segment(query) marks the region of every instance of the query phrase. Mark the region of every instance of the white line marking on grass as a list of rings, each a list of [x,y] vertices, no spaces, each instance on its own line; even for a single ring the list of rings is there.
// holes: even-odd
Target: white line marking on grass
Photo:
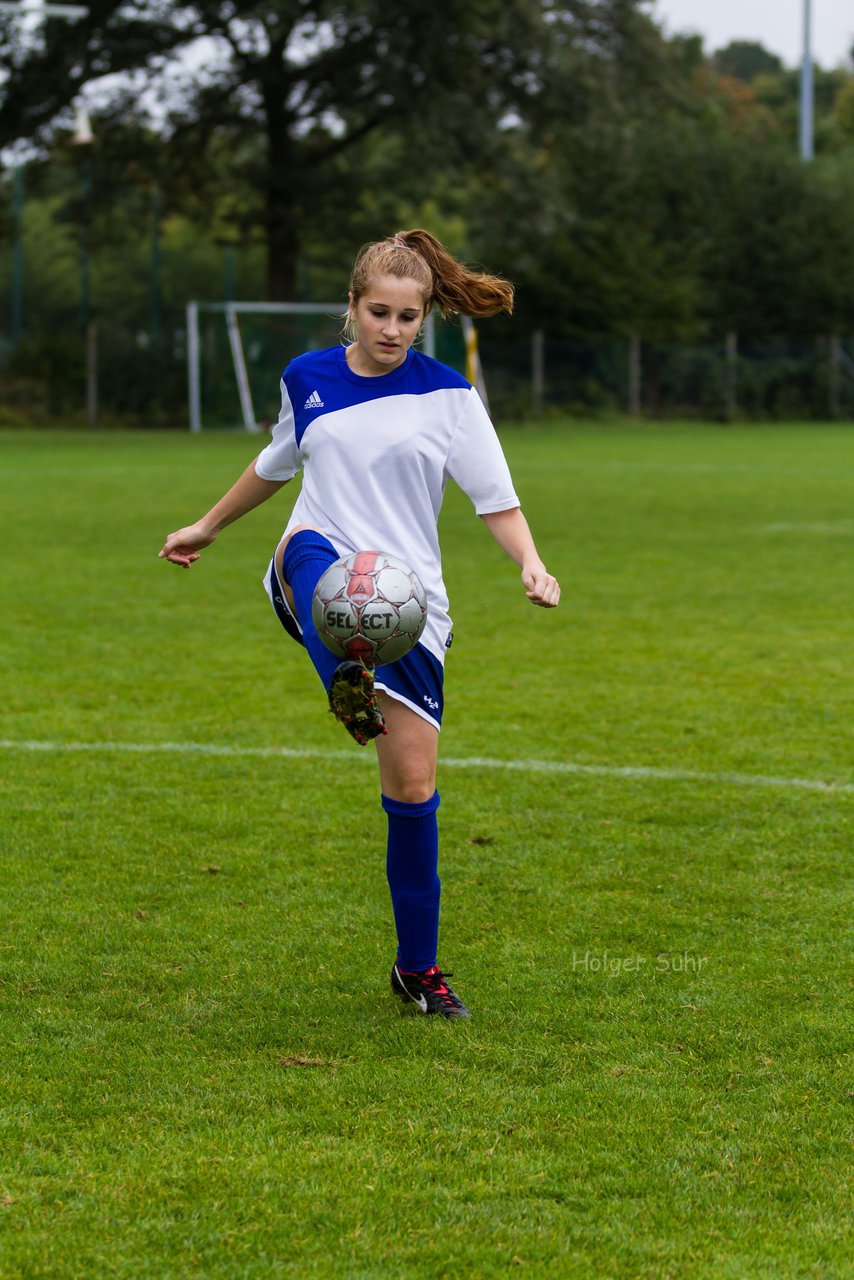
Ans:
[[[706,772],[658,767],[594,765],[563,761],[530,759],[505,760],[487,757],[440,758],[440,764],[449,768],[498,770],[670,781],[677,781],[807,790],[838,794],[854,794],[854,783],[724,772]],[[236,758],[267,758],[372,761],[373,756],[349,750],[328,750],[317,748],[257,747],[187,742],[135,743],[119,742],[60,742],[29,740],[0,740],[0,750],[30,752],[170,754]]]
[[[851,536],[854,532],[854,521],[848,520],[842,520],[834,522],[780,522],[757,526],[759,533],[798,533],[829,536]]]

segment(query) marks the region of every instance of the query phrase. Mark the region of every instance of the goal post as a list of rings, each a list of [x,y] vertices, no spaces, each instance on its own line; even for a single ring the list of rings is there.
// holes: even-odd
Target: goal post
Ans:
[[[460,322],[465,345],[466,361],[465,375],[468,380],[477,390],[488,413],[489,405],[485,380],[479,354],[477,330],[471,317],[467,315],[460,315]]]
[[[278,377],[290,360],[305,351],[334,345],[339,342],[344,313],[343,303],[259,302],[205,302],[194,300],[186,304],[186,341],[190,432],[197,433],[211,426],[241,429],[250,432],[263,431],[278,415],[278,407],[270,404],[272,394],[278,395]],[[422,340],[424,353],[436,356],[436,317],[431,313],[425,322]]]
[[[251,375],[259,361],[265,361],[260,374],[274,389],[278,387],[277,371],[281,372],[291,359],[312,346],[324,347],[334,343],[342,323],[342,305],[338,302],[203,302],[187,302],[187,378],[189,402],[189,431],[201,431],[206,425],[235,426],[246,431],[259,431],[267,415],[257,412]],[[255,321],[255,336],[248,354],[243,331],[250,320]],[[294,324],[276,324],[283,319],[298,322]]]

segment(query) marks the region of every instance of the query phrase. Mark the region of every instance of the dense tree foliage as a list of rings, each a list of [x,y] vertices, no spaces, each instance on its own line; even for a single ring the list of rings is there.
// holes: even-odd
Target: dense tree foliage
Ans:
[[[454,0],[441,6],[422,0],[403,6],[309,0],[95,1],[82,24],[51,23],[27,33],[14,18],[0,18],[0,140],[9,176],[0,194],[0,291],[24,303],[24,335],[6,369],[35,375],[57,366],[57,333],[79,333],[84,256],[94,313],[126,338],[126,358],[151,368],[160,350],[167,372],[187,297],[341,298],[354,247],[403,225],[429,224],[457,251],[504,271],[519,284],[517,314],[497,328],[519,338],[537,329],[557,338],[644,336],[655,343],[717,341],[730,331],[765,339],[854,331],[854,77],[849,69],[816,70],[816,160],[808,166],[797,155],[798,75],[757,44],[741,41],[709,55],[697,37],[665,38],[641,0]],[[72,145],[73,102],[85,92],[97,138],[90,148]],[[10,173],[25,154],[25,189]]]
[[[0,112],[0,142],[46,128],[89,78],[119,72],[132,77],[113,98],[127,107],[138,104],[137,89],[160,98],[162,132],[169,141],[170,159],[211,189],[200,161],[215,142],[229,147],[237,174],[255,192],[255,219],[263,228],[268,254],[268,291],[271,297],[294,296],[300,252],[318,206],[340,201],[335,159],[381,129],[408,133],[419,145],[439,129],[446,146],[460,140],[466,115],[475,134],[496,129],[503,114],[534,80],[545,55],[544,6],[527,0],[456,0],[439,7],[430,0],[409,0],[408,5],[281,0],[275,5],[243,0],[196,0],[188,5],[161,0],[138,19],[122,4],[99,0],[84,23],[60,30],[50,22],[45,47],[27,54],[13,41],[7,53],[5,95]],[[164,53],[184,52],[190,63],[163,65]],[[568,15],[591,6],[567,5]]]

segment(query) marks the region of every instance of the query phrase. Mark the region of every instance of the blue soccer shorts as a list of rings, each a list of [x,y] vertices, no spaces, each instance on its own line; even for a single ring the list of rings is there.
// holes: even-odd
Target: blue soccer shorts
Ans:
[[[392,663],[381,665],[375,669],[375,687],[406,706],[440,730],[443,711],[443,664],[419,642],[406,656]],[[279,621],[289,636],[302,646],[302,628],[289,604],[273,558],[264,579],[264,586]]]

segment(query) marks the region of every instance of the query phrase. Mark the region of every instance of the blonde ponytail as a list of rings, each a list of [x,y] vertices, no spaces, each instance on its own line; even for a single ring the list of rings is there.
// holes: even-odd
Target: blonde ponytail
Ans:
[[[514,285],[500,277],[471,270],[450,254],[431,232],[417,228],[398,232],[386,240],[367,245],[360,253],[353,270],[350,283],[351,300],[356,303],[375,277],[385,274],[413,280],[422,289],[426,315],[434,304],[445,318],[458,313],[476,317],[488,317],[502,312],[513,313]],[[345,336],[351,341],[355,336],[351,310],[348,314]]]
[[[513,284],[503,278],[483,272],[472,271],[450,254],[436,237],[426,230],[418,228],[396,232],[393,240],[416,252],[425,262],[431,271],[433,280],[432,301],[444,317],[457,313],[478,317],[492,316],[501,312],[512,313],[514,296]]]

